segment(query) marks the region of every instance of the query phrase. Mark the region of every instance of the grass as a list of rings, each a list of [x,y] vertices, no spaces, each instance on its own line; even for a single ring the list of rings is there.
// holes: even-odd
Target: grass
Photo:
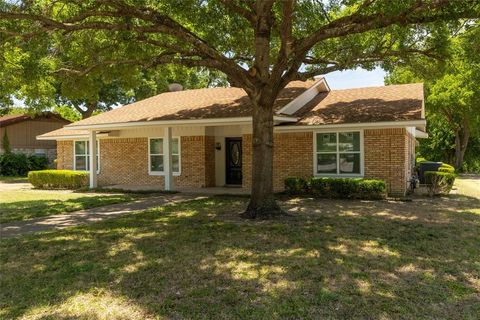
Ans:
[[[20,176],[1,176],[0,174],[0,183],[13,183],[28,182],[28,177]]]
[[[33,190],[7,190],[0,191],[0,223],[22,220],[51,215],[108,205],[111,204],[131,201],[135,199],[136,195],[118,194],[96,194],[74,193],[66,191]]]
[[[237,216],[245,207],[247,199],[217,197],[153,209],[85,226],[4,240],[0,244],[1,273],[0,282],[0,318],[47,319],[223,319],[231,318],[246,319],[417,319],[477,319],[480,312],[480,203],[478,199],[458,196],[405,202],[386,202],[293,199],[282,201],[283,205],[293,216],[272,221],[244,221]]]

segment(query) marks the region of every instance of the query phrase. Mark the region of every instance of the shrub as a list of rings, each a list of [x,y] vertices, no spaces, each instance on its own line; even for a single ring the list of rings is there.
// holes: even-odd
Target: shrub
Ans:
[[[29,171],[34,170],[42,170],[47,168],[48,162],[48,158],[41,156],[34,156],[36,155],[27,156],[24,154],[6,153],[0,156],[0,175],[7,176],[26,176]]]
[[[416,159],[416,163],[426,162],[429,161],[424,158],[422,157],[417,157]]]
[[[39,171],[29,171],[28,176],[29,181],[35,188],[50,189],[77,189],[88,186],[88,179],[89,175],[88,172],[82,172],[70,170],[43,170]]]
[[[379,180],[356,178],[339,178],[317,177],[313,177],[306,181],[305,179],[297,180],[300,178],[287,178],[285,181],[285,188],[288,194],[309,194],[317,197],[336,198],[365,199],[384,199],[386,196],[386,185],[384,181]]]
[[[44,157],[46,156],[42,156],[30,155],[32,156],[28,156],[28,167],[29,171],[45,170],[48,166],[48,158]]]
[[[439,172],[442,172],[453,173],[451,174],[455,173],[455,168],[452,166],[448,164],[444,163],[442,163],[442,164],[438,169]]]
[[[451,190],[453,186],[456,176],[454,173],[437,171],[425,171],[425,178],[427,185],[428,190],[428,194],[431,196],[442,194],[448,194]]]
[[[28,159],[25,154],[6,153],[0,156],[0,174],[6,176],[24,176],[29,172]]]
[[[292,195],[304,194],[304,193],[308,192],[308,187],[307,180],[303,178],[295,177],[289,177],[285,179],[285,188],[287,192],[288,193]]]

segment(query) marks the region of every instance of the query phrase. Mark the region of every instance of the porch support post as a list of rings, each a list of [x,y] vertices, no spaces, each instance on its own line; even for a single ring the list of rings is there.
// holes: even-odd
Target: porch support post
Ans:
[[[173,183],[172,160],[172,127],[165,127],[163,143],[164,157],[164,169],[165,191],[169,191],[173,189]]]
[[[96,131],[93,130],[89,132],[89,166],[90,170],[89,171],[90,182],[89,184],[90,188],[96,188],[97,186],[97,158],[96,156],[97,152],[96,135]]]

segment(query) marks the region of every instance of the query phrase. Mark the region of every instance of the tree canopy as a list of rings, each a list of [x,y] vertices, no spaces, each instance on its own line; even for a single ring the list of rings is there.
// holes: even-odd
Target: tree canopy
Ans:
[[[480,60],[477,53],[480,48],[480,34],[476,25],[466,24],[453,32],[449,40],[448,50],[449,54],[445,60],[439,61],[424,59],[419,59],[410,65],[399,65],[394,68],[387,78],[387,83],[397,83],[424,82],[426,90],[426,108],[430,126],[429,131],[432,137],[425,143],[431,143],[430,150],[437,150],[434,155],[445,161],[452,161],[458,169],[462,168],[464,156],[469,144],[470,137],[478,137],[480,133],[480,88],[478,84],[480,80]],[[453,154],[449,154],[449,150],[454,150]]]
[[[16,1],[3,2],[0,7],[0,33],[4,44],[20,41],[33,46],[50,37],[59,37],[61,45],[82,36],[106,39],[99,49],[84,51],[84,63],[69,68],[69,72],[84,74],[113,65],[130,67],[137,66],[148,68],[164,64],[172,64],[190,67],[203,67],[223,72],[231,84],[244,89],[252,101],[253,135],[252,196],[245,217],[265,216],[279,212],[273,197],[273,104],[280,90],[293,80],[305,79],[333,71],[359,67],[369,69],[379,64],[389,67],[418,55],[433,57],[441,55],[448,39],[445,31],[449,24],[458,24],[460,18],[479,18],[480,4],[477,0],[398,0],[327,0],[323,1],[305,0],[301,1],[289,0],[168,0],[163,1],[143,0],[58,0],[54,1]]]

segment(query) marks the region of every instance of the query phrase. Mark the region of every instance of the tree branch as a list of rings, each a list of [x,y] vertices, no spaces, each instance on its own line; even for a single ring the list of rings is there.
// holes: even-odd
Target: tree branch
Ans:
[[[249,21],[252,26],[255,25],[256,18],[254,13],[250,10],[243,7],[237,3],[233,0],[219,0],[220,3],[226,8],[234,13],[235,13],[241,16]]]

